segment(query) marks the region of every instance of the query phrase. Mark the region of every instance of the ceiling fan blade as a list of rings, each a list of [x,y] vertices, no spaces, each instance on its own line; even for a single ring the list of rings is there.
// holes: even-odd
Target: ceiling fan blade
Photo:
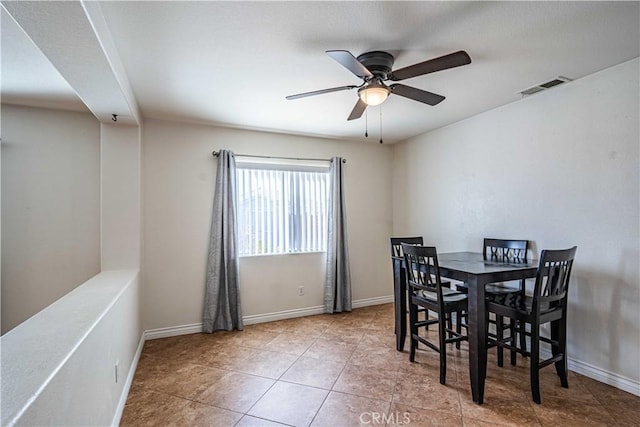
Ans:
[[[393,94],[399,95],[413,100],[427,104],[433,106],[443,101],[445,97],[440,95],[419,89],[401,84],[394,84],[388,87]]]
[[[360,118],[366,109],[367,108],[367,104],[359,98],[358,99],[358,100],[352,111],[347,119],[348,121]]]
[[[335,60],[350,71],[357,76],[361,78],[373,77],[373,74],[348,51],[344,50],[330,50],[325,52]]]
[[[317,95],[334,92],[346,90],[350,90],[359,87],[351,85],[349,86],[344,86],[308,92],[297,94],[286,96],[286,100],[291,100]]]
[[[465,51],[459,51],[454,53],[453,53],[429,60],[393,71],[390,80],[397,81],[452,68],[464,65],[471,63],[471,59]]]

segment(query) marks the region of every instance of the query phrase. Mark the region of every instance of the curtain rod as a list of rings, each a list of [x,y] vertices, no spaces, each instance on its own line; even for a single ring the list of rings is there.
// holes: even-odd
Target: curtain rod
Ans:
[[[236,156],[243,157],[260,158],[273,159],[296,160],[301,160],[322,161],[329,161],[332,159],[309,158],[286,157],[274,156],[253,155],[239,154],[235,154]],[[219,151],[213,151],[212,154],[215,158],[219,155]],[[342,159],[342,163],[346,163],[346,159]]]

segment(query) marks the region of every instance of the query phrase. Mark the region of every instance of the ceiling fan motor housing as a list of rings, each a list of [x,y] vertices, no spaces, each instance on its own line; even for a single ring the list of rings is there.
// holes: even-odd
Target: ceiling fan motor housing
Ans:
[[[391,73],[394,62],[394,57],[389,53],[382,51],[374,51],[360,54],[356,59],[361,63],[374,75],[381,80],[387,80],[390,73]]]

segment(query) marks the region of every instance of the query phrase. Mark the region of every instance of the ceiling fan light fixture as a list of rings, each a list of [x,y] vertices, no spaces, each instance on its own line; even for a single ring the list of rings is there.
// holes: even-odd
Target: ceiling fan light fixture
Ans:
[[[358,94],[361,100],[369,106],[375,106],[379,105],[384,102],[387,98],[389,94],[389,89],[385,86],[381,84],[376,83],[372,83],[358,90]]]

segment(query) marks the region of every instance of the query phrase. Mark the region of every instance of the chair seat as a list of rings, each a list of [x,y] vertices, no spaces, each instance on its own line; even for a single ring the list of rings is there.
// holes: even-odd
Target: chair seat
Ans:
[[[497,283],[493,284],[485,285],[485,294],[505,294],[518,293],[521,291],[519,285],[520,284],[515,285],[511,285],[504,283]]]
[[[504,283],[493,283],[485,286],[485,295],[494,294],[502,294],[519,293],[520,289],[518,285],[511,285]],[[459,292],[468,293],[468,283],[457,283],[456,286]]]
[[[467,295],[463,293],[458,292],[451,290],[448,292],[445,291],[446,288],[442,288],[443,298],[444,305],[448,304],[457,303],[463,301],[467,299]],[[436,302],[437,300],[437,296],[436,292],[424,290],[418,291],[418,295],[429,301]]]
[[[442,291],[443,295],[457,295],[464,294],[464,293],[448,287],[444,287],[444,284],[442,288]]]
[[[533,297],[516,293],[493,293],[491,294],[487,294],[486,298],[491,303],[503,306],[515,311],[526,318],[532,314]],[[540,313],[542,314],[554,311],[558,308],[550,305],[548,302],[542,302],[540,308]]]

